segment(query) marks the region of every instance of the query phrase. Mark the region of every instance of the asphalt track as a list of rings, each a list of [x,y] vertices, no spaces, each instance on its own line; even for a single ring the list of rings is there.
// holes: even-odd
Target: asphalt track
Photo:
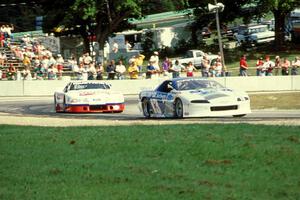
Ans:
[[[53,97],[0,97],[0,112],[3,117],[5,115],[10,116],[25,116],[37,118],[37,119],[42,118],[77,119],[86,119],[112,121],[142,121],[145,125],[150,120],[143,117],[138,108],[138,96],[125,96],[125,111],[122,113],[92,113],[94,114],[87,113],[79,114],[59,113],[55,113],[53,101]],[[242,118],[226,117],[215,117],[209,118],[205,117],[201,118],[172,119],[167,119],[168,122],[174,123],[181,122],[193,123],[194,122],[201,122],[215,123],[213,122],[222,123],[247,123],[256,122],[260,123],[266,121],[273,122],[273,124],[284,121],[287,122],[291,121],[300,123],[300,110],[283,110],[270,109],[266,110],[252,110],[252,113]],[[166,121],[166,119],[151,119],[157,122]],[[5,123],[2,118],[1,124]]]

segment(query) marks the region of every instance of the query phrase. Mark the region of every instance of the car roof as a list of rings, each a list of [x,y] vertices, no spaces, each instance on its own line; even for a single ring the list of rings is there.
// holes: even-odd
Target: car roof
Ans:
[[[74,84],[109,84],[104,82],[102,81],[98,81],[100,82],[96,81],[98,82],[94,81],[73,81],[69,83]]]
[[[208,80],[208,78],[204,77],[180,77],[171,79],[169,80],[174,81],[189,80],[196,80],[194,79],[201,80]]]

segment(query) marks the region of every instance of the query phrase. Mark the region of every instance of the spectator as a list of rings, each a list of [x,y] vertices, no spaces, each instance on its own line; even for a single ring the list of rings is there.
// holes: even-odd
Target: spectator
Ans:
[[[132,46],[128,41],[127,39],[125,42],[126,52],[127,50],[127,52],[132,50]]]
[[[300,57],[295,57],[295,59],[293,62],[292,60],[292,64],[291,75],[298,75],[298,73],[299,75],[298,70],[300,66]]]
[[[269,56],[266,56],[266,60],[263,66],[263,67],[265,70],[265,75],[268,76],[272,76],[272,72],[275,66],[275,63],[272,61],[271,61]]]
[[[289,73],[290,61],[286,58],[285,57],[281,65],[282,73],[282,75],[289,75]]]
[[[275,67],[274,65],[275,72],[276,77],[279,73],[280,68],[281,70],[281,60],[279,56],[276,56],[275,59]]]
[[[49,80],[53,80],[57,79],[57,77],[58,69],[54,66],[56,65],[52,64],[48,67],[47,72],[48,81]]]
[[[33,67],[35,67],[39,65],[40,65],[40,59],[39,61],[38,56],[37,56],[33,57],[33,58],[31,62],[33,65]]]
[[[85,70],[84,65],[82,61],[79,65],[80,66],[75,66],[73,71],[75,72],[76,78],[78,80],[83,80],[83,73],[85,73],[86,69]]]
[[[0,32],[0,47],[4,47],[5,39],[4,33]]]
[[[85,82],[88,78],[88,73],[87,69],[83,63],[82,62],[79,66],[79,76],[80,74],[79,78],[81,78],[78,80],[84,80]]]
[[[46,73],[46,70],[42,64],[38,65],[34,70],[34,77],[38,80],[43,80]]]
[[[7,37],[11,38],[12,34],[13,29],[14,31],[14,27],[12,24],[11,26],[7,25],[6,24],[6,29]]]
[[[41,64],[44,69],[48,69],[49,64],[49,60],[47,56],[45,56],[47,55],[43,56],[43,58],[41,62]]]
[[[146,79],[151,79],[153,75],[154,76],[157,72],[157,71],[155,67],[150,63],[149,64],[147,67],[146,75]]]
[[[248,65],[246,59],[246,55],[243,55],[240,60],[240,76],[248,76],[247,72],[248,68]]]
[[[116,66],[116,71],[115,69],[116,73],[117,79],[121,80],[125,79],[125,75],[126,69],[125,64],[124,66],[122,60],[119,60],[118,64]]]
[[[218,57],[216,60],[215,64],[214,62],[214,74],[215,72],[214,76],[219,77],[222,75],[222,69],[223,67],[222,66],[221,57]]]
[[[173,79],[174,78],[180,77],[180,72],[185,70],[185,67],[184,66],[180,64],[178,60],[176,60],[174,65],[172,65],[170,69],[171,69]]]
[[[149,61],[150,65],[151,65],[157,70],[155,71],[160,72],[159,61],[159,53],[156,51],[155,50],[153,54],[150,58]],[[158,73],[157,74],[158,77]]]
[[[4,52],[0,52],[0,66],[2,66],[2,68],[5,64],[7,58],[5,53]]]
[[[96,71],[95,64],[94,62],[91,62],[88,69],[88,80],[94,80],[95,79],[97,75]]]
[[[7,72],[7,79],[10,80],[16,80],[17,76],[16,78],[16,73],[17,73],[16,69],[11,63],[10,65]]]
[[[263,63],[263,58],[261,57],[257,60],[256,65],[256,75],[258,76],[262,76],[264,72],[263,69],[264,61]]]
[[[136,57],[135,60],[137,67],[138,65],[139,72],[142,72],[143,63],[145,56],[144,55],[139,53]]]
[[[61,79],[63,71],[63,68],[64,60],[61,54],[58,54],[56,60],[54,61],[56,65],[57,71],[57,78]]]
[[[138,79],[139,71],[137,66],[135,62],[131,62],[128,68],[128,72],[130,77],[130,79]]]
[[[24,80],[32,80],[32,75],[31,74],[30,67],[27,66],[27,68],[26,66],[22,72],[23,81]]]
[[[193,75],[193,71],[196,71],[196,69],[191,61],[190,61],[186,67],[187,77],[191,77],[195,76]]]
[[[2,25],[0,28],[0,32],[5,33],[6,32],[6,28],[5,25]]]
[[[73,71],[74,71],[74,67],[77,66],[78,68],[78,65],[75,57],[73,56],[71,56],[69,60],[68,58],[68,62],[67,60],[70,69]]]
[[[88,68],[90,64],[93,60],[92,57],[88,54],[90,53],[85,53],[82,58],[82,62],[84,63],[84,67],[87,68]]]
[[[209,77],[210,62],[206,55],[204,55],[201,63],[201,71],[202,77]]]
[[[167,57],[166,57],[162,65],[163,71],[164,76],[168,76],[169,74],[169,70],[171,66],[171,63],[169,58]]]
[[[103,80],[103,71],[104,71],[102,63],[99,63],[96,69],[96,74],[97,72],[96,79],[99,80]]]
[[[23,65],[26,69],[26,67],[30,67],[31,65],[31,61],[29,57],[28,58],[27,54],[24,54],[23,63]]]
[[[106,71],[108,75],[107,78],[107,80],[114,80],[115,76],[115,69],[116,71],[115,61],[113,60],[111,60],[110,64],[107,66]]]

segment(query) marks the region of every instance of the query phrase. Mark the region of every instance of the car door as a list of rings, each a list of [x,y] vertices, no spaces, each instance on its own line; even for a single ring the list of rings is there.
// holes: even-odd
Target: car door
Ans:
[[[154,112],[155,113],[164,117],[168,117],[173,115],[173,105],[174,97],[173,99],[174,94],[170,91],[172,91],[172,81],[168,80],[161,84],[159,88],[157,88],[152,98],[151,105]]]

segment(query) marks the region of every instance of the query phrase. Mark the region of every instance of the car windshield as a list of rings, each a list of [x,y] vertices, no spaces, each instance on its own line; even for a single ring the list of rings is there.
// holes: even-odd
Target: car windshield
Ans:
[[[72,84],[70,88],[70,90],[79,90],[94,89],[110,89],[110,86],[108,84],[102,83],[82,83],[78,84]]]
[[[208,80],[191,79],[189,80],[181,80],[177,81],[177,86],[178,90],[194,90],[207,89],[211,89],[224,88],[224,86],[223,86],[217,82],[216,81]]]

